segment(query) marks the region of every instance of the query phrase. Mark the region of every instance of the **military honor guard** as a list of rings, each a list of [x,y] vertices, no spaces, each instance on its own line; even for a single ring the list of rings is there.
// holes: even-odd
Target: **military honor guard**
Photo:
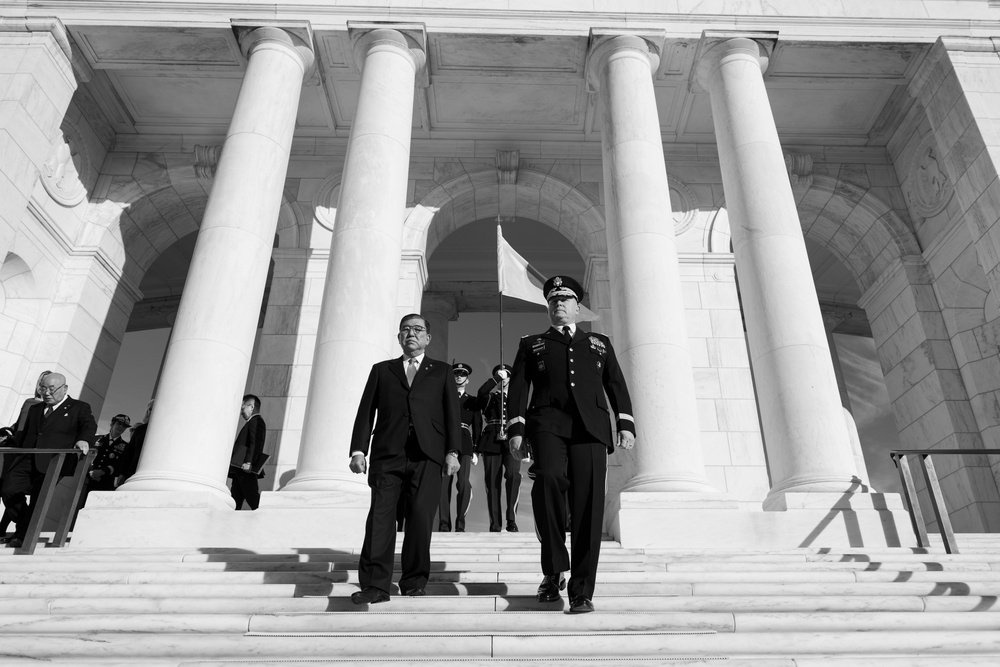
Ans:
[[[467,393],[468,380],[472,372],[471,366],[464,363],[456,363],[451,367],[459,399],[461,426],[462,450],[460,461],[461,466],[457,474],[443,478],[439,510],[438,531],[448,532],[453,528],[450,515],[453,481],[457,494],[456,503],[455,532],[465,532],[465,518],[472,499],[472,490],[470,482],[471,466],[477,464],[479,458],[473,451],[473,434],[480,430],[479,417],[475,397]]]
[[[528,474],[534,479],[531,494],[535,524],[541,543],[541,567],[544,575],[536,596],[539,602],[557,602],[565,585],[564,571],[571,571],[568,592],[572,614],[594,611],[593,598],[602,536],[608,454],[614,453],[615,443],[624,450],[633,448],[635,428],[629,393],[609,337],[583,331],[576,326],[584,290],[576,280],[567,276],[553,276],[543,286],[551,326],[546,332],[522,337],[514,364],[510,388],[508,433],[512,455],[519,456],[527,439],[534,459]],[[565,542],[567,489],[569,495],[572,561]],[[617,439],[612,439],[611,418],[617,422]]]
[[[493,369],[491,378],[480,387],[477,393],[477,404],[482,417],[483,429],[477,441],[476,450],[482,457],[484,465],[484,476],[490,527],[490,532],[500,532],[504,522],[508,532],[518,532],[516,516],[521,480],[521,458],[513,455],[508,447],[506,421],[508,410],[508,399],[511,370],[507,364],[499,364]],[[504,490],[506,494],[506,506],[503,502]]]

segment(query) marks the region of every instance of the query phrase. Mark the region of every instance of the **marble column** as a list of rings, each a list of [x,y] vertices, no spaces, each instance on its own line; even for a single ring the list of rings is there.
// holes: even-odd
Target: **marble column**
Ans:
[[[773,488],[764,503],[765,510],[783,508],[787,492],[846,492],[859,490],[838,388],[799,219],[763,79],[768,60],[768,48],[748,36],[704,36],[703,52],[696,66],[697,82],[710,93],[719,157],[752,362]]]
[[[685,312],[666,171],[652,77],[658,63],[662,35],[650,39],[634,34],[597,35],[588,57],[589,84],[599,92],[603,123],[601,128],[608,254],[615,348],[629,384],[638,436],[634,452],[636,473],[626,484],[623,491],[661,491],[692,492],[715,491],[705,476],[701,447],[697,403],[685,321]]]
[[[313,66],[313,54],[307,40],[275,26],[240,29],[239,42],[248,63],[201,226],[170,340],[138,472],[122,489],[128,491],[209,491],[232,507],[226,484],[229,459],[250,362],[270,260],[303,79]]]
[[[357,108],[351,128],[319,324],[296,475],[282,491],[353,491],[368,494],[365,476],[352,474],[348,467],[351,429],[361,394],[372,364],[401,352],[391,345],[398,324],[397,303],[403,237],[415,78],[424,65],[424,52],[406,34],[387,27],[353,33],[354,55],[362,74]]]

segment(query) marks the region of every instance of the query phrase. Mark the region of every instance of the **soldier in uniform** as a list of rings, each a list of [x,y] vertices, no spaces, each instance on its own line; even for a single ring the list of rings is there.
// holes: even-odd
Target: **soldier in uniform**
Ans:
[[[131,424],[130,416],[124,414],[117,414],[112,418],[109,433],[97,438],[95,445],[96,455],[88,472],[83,491],[80,498],[79,507],[84,507],[87,497],[91,491],[113,491],[117,486],[120,477],[123,473],[123,467],[128,457],[130,444],[121,437]]]
[[[542,333],[522,337],[514,364],[510,393],[508,431],[511,453],[519,457],[524,439],[530,441],[533,463],[528,473],[534,479],[531,494],[535,522],[541,543],[541,566],[544,576],[536,597],[539,602],[556,602],[565,583],[564,570],[572,572],[569,583],[570,613],[593,612],[593,598],[602,534],[608,454],[614,451],[608,401],[617,424],[617,446],[631,450],[636,434],[629,393],[609,337],[582,331],[576,326],[583,290],[578,281],[566,276],[553,276],[543,286],[551,327]],[[565,542],[567,488],[570,506],[572,563]]]
[[[482,416],[484,428],[478,439],[476,450],[482,454],[484,465],[484,476],[491,533],[500,531],[505,516],[507,532],[517,532],[516,515],[521,479],[521,459],[512,455],[507,442],[506,430],[503,419],[507,414],[509,387],[511,373],[510,366],[500,363],[492,370],[492,377],[481,386],[477,393],[477,404]],[[506,507],[504,512],[502,508],[502,489],[506,490]]]
[[[465,532],[465,517],[472,500],[472,491],[470,483],[471,465],[477,465],[478,457],[473,451],[473,433],[479,432],[479,416],[476,407],[476,398],[467,393],[468,381],[473,369],[466,363],[454,363],[452,369],[454,380],[458,391],[461,425],[462,449],[460,459],[461,466],[457,474],[443,478],[439,510],[438,531],[447,532],[451,530],[451,520],[450,515],[453,478],[457,490],[455,532]]]

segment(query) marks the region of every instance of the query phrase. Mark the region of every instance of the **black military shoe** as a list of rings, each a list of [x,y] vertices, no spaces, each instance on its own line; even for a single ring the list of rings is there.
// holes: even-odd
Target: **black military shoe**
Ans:
[[[541,603],[552,602],[561,599],[560,591],[564,589],[566,585],[565,576],[561,573],[556,575],[545,575],[537,591],[536,600]]]
[[[517,524],[513,521],[508,521],[506,525],[506,528],[507,532],[519,532]]]
[[[351,595],[351,599],[353,603],[358,605],[363,604],[374,604],[389,601],[390,597],[389,593],[372,586],[368,586],[361,591],[356,592]]]
[[[569,612],[572,613],[584,613],[593,612],[595,609],[591,600],[581,595],[577,595],[571,600]]]

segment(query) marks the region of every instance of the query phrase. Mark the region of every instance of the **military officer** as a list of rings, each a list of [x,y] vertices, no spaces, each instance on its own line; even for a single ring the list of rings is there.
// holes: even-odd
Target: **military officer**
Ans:
[[[553,276],[543,286],[551,327],[542,333],[522,337],[514,364],[510,390],[508,431],[511,453],[520,456],[524,439],[529,441],[534,462],[528,472],[533,479],[531,495],[535,522],[541,543],[541,567],[544,575],[536,597],[539,602],[556,602],[565,583],[563,571],[571,570],[569,585],[570,613],[593,612],[593,599],[603,524],[607,456],[614,451],[615,443],[624,450],[633,448],[635,428],[628,389],[609,337],[582,331],[576,325],[584,289],[569,276]],[[565,543],[566,493],[569,489],[572,562]],[[617,439],[613,441],[608,400],[617,426]]]
[[[481,386],[477,393],[477,403],[482,415],[483,429],[478,439],[476,449],[483,456],[486,495],[491,532],[500,532],[505,518],[507,532],[517,532],[516,515],[521,479],[521,459],[512,455],[508,446],[505,424],[502,420],[506,417],[511,369],[507,364],[499,364],[492,370],[492,377]],[[502,507],[502,492],[506,491],[506,507]]]
[[[472,499],[472,489],[470,483],[471,466],[478,464],[478,457],[473,451],[473,433],[479,431],[479,416],[476,407],[476,398],[467,393],[467,388],[472,369],[467,363],[453,363],[452,371],[459,398],[462,446],[460,461],[461,466],[457,474],[443,478],[439,510],[438,531],[449,532],[452,525],[450,516],[452,491],[452,479],[457,492],[456,505],[455,532],[465,532],[465,517]]]
[[[96,454],[87,475],[79,506],[83,508],[90,491],[113,491],[117,486],[116,482],[123,472],[123,466],[127,457],[130,444],[121,437],[131,425],[130,417],[125,414],[117,414],[112,418],[109,433],[97,438],[94,445]]]

